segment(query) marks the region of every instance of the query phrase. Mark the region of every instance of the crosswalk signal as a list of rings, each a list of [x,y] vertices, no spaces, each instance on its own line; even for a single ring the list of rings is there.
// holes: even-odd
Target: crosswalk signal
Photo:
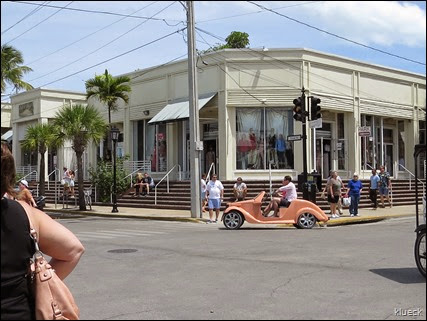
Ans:
[[[293,118],[297,121],[305,122],[305,118],[303,113],[304,105],[304,100],[300,97],[297,98],[293,100],[294,107],[293,110],[294,113]]]
[[[311,97],[311,120],[315,120],[320,118],[322,117],[321,112],[321,106],[319,106],[321,99],[317,97]]]

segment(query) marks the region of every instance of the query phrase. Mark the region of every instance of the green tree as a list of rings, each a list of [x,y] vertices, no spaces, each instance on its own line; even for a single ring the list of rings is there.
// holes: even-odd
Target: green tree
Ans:
[[[230,33],[230,34],[226,39],[226,44],[219,44],[204,51],[200,51],[203,53],[206,53],[228,48],[247,48],[249,45],[249,36],[247,33],[243,32],[234,31]]]
[[[108,127],[101,115],[93,106],[86,106],[78,104],[73,106],[69,105],[65,106],[56,113],[54,123],[58,131],[57,135],[62,144],[65,140],[70,140],[72,143],[72,147],[76,154],[77,162],[77,166],[79,205],[80,210],[85,211],[86,207],[84,198],[83,179],[83,154],[90,141],[92,141],[98,144],[105,134]]]
[[[128,83],[130,82],[130,78],[126,76],[113,77],[106,68],[104,75],[96,75],[94,78],[87,80],[85,84],[87,93],[87,100],[91,97],[95,97],[102,103],[107,104],[108,110],[108,122],[111,127],[111,111],[116,111],[118,106],[117,105],[118,100],[120,99],[127,103],[128,103],[129,99],[128,93],[131,93],[131,88]]]
[[[113,168],[111,162],[102,160],[97,163],[96,169],[92,167],[88,170],[91,177],[91,183],[97,187],[97,195],[98,199],[102,202],[110,202],[110,198],[112,191],[114,179],[113,172]],[[129,156],[121,158],[117,158],[117,170],[116,174],[117,182],[116,180],[117,193],[121,194],[128,190],[130,186],[129,187],[130,178],[124,179],[129,173],[125,170],[123,165],[124,161],[129,159]]]
[[[6,84],[14,85],[14,89],[19,90],[23,89],[28,90],[33,89],[33,86],[23,81],[23,75],[33,70],[31,68],[23,65],[24,61],[22,53],[20,51],[9,45],[6,44],[1,46],[1,93],[4,93],[6,89]]]
[[[40,187],[40,195],[45,195],[45,154],[48,149],[57,146],[57,137],[55,127],[51,124],[37,124],[32,126],[28,127],[27,132],[21,145],[24,150],[37,151],[40,155],[39,181]]]

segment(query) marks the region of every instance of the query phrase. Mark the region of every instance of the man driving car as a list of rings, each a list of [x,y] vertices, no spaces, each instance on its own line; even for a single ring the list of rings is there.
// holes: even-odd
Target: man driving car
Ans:
[[[283,182],[281,187],[274,192],[277,194],[282,196],[280,197],[273,197],[268,205],[263,212],[263,216],[268,216],[272,208],[274,211],[274,216],[278,216],[279,207],[288,207],[293,200],[297,199],[297,195],[296,188],[292,180],[291,176],[284,176]]]

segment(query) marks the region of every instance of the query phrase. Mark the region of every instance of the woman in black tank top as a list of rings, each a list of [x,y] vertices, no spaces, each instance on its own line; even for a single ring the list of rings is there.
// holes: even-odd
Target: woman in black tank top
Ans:
[[[1,232],[1,320],[26,320],[35,319],[34,303],[28,282],[29,262],[35,251],[33,242],[30,236],[30,228],[29,217],[32,222],[32,226],[37,232],[41,251],[52,258],[49,263],[55,270],[58,276],[63,279],[74,269],[84,251],[84,247],[73,233],[44,213],[34,208],[29,208],[27,213],[21,204],[4,196],[14,196],[15,172],[15,166],[13,157],[7,145],[2,141],[1,148],[1,222],[0,226]]]
[[[25,211],[21,205],[16,201],[3,198],[1,201],[1,319],[14,320],[25,320],[34,319],[33,302],[29,292],[28,281],[27,275],[29,266],[29,261],[35,251],[33,242],[30,237],[29,230],[29,222]]]

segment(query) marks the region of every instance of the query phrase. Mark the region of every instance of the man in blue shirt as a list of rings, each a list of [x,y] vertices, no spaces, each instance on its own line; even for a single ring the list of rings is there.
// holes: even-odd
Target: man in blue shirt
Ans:
[[[372,202],[374,205],[373,209],[376,210],[378,206],[377,202],[377,198],[379,185],[380,178],[377,173],[376,169],[372,169],[372,174],[370,178],[370,182],[369,197]]]
[[[358,206],[360,199],[361,189],[362,191],[363,186],[361,182],[358,177],[358,173],[354,173],[353,178],[353,179],[348,182],[348,187],[347,194],[351,197],[351,201],[349,209],[351,217],[355,216],[359,216],[358,211]]]

